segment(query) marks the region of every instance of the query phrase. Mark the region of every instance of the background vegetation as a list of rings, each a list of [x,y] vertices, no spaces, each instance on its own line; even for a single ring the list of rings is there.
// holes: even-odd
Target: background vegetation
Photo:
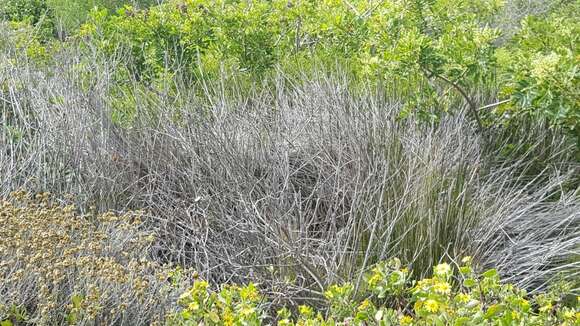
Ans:
[[[282,325],[389,324],[570,323],[578,321],[571,293],[578,294],[580,221],[580,156],[578,62],[578,1],[461,1],[437,0],[357,1],[112,1],[10,0],[0,3],[0,195],[3,199],[0,222],[0,322],[16,324],[148,324],[153,323],[250,325],[277,322]],[[457,269],[468,255],[470,271],[437,278],[432,268],[444,261]],[[484,289],[461,285],[465,278],[486,284]],[[385,283],[368,283],[378,268]],[[481,297],[471,306],[464,296]],[[404,282],[388,281],[403,274]]]

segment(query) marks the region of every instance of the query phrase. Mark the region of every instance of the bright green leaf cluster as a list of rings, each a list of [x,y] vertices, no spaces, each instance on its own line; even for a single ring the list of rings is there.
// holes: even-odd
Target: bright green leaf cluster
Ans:
[[[425,67],[432,74],[443,74],[452,79],[469,75],[475,79],[485,74],[493,42],[499,33],[485,25],[501,6],[500,2],[493,0],[459,2],[446,0],[428,1],[395,0],[376,3],[364,1],[289,1],[285,0],[263,1],[235,1],[175,0],[142,11],[128,6],[103,20],[102,12],[92,13],[99,19],[92,19],[80,31],[92,31],[91,36],[103,38],[103,47],[124,45],[131,50],[138,71],[165,68],[163,59],[175,60],[179,58],[189,64],[207,63],[216,60],[233,63],[241,70],[260,72],[292,58],[309,57],[344,59],[366,71],[373,67],[383,71],[411,75]]]
[[[580,142],[580,104],[578,39],[580,7],[577,2],[554,5],[554,12],[546,16],[526,17],[515,35],[506,40],[500,38],[502,31],[494,27],[504,5],[502,0],[457,1],[453,0],[398,0],[378,1],[356,0],[270,0],[169,0],[154,6],[125,6],[113,13],[104,8],[118,8],[120,2],[92,10],[87,20],[73,35],[90,54],[96,49],[108,55],[120,55],[123,59],[114,77],[120,91],[113,87],[113,92],[126,93],[122,85],[135,80],[148,86],[171,85],[174,78],[187,81],[219,79],[230,73],[241,80],[261,81],[278,66],[291,75],[307,73],[317,67],[341,64],[357,79],[385,85],[391,94],[403,99],[399,118],[416,117],[421,121],[436,122],[442,115],[466,104],[481,130],[499,121],[510,122],[522,116],[546,121],[552,126],[565,129]],[[27,24],[54,34],[53,11],[46,0],[14,0],[0,6],[1,19]],[[33,46],[26,49],[32,57],[44,57],[43,46]],[[120,120],[132,120],[123,116]]]
[[[244,287],[223,285],[219,292],[212,292],[208,291],[210,285],[205,281],[196,281],[191,289],[180,296],[178,304],[182,307],[180,312],[172,315],[168,318],[167,325],[259,325],[264,316],[259,306],[262,297],[259,293],[255,285],[251,283]]]
[[[503,91],[505,95],[511,96],[513,100],[511,104],[501,108],[501,113],[515,115],[525,115],[547,120],[551,125],[564,127],[580,140],[580,72],[579,68],[580,58],[577,45],[580,32],[580,23],[577,17],[580,13],[580,6],[577,2],[563,8],[545,18],[539,17],[529,17],[522,22],[522,28],[516,36],[510,46],[498,52],[497,56],[501,61],[506,81]]]

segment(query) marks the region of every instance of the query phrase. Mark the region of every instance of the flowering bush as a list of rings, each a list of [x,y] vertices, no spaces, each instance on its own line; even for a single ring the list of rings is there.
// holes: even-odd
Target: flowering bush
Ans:
[[[172,270],[155,262],[147,256],[147,249],[153,240],[152,234],[141,229],[142,216],[139,212],[117,215],[112,213],[77,215],[73,206],[63,206],[52,204],[47,193],[30,196],[24,192],[16,192],[7,200],[0,200],[0,325],[26,324],[47,325],[80,324],[84,325],[99,324],[144,324],[163,319],[164,311],[174,304],[174,299],[180,291],[179,282],[167,282]]]
[[[243,287],[226,285],[222,287],[219,292],[208,292],[209,284],[204,281],[197,281],[190,290],[182,294],[179,299],[179,303],[183,308],[180,313],[172,315],[168,320],[168,325],[225,325],[259,325],[260,321],[264,319],[265,315],[259,308],[259,304],[262,298],[255,285],[251,283]]]
[[[376,265],[367,276],[357,294],[353,283],[331,286],[324,294],[327,304],[325,309],[318,310],[306,305],[299,306],[294,314],[287,308],[279,309],[273,318],[266,314],[262,300],[254,284],[243,287],[235,286],[224,286],[220,292],[209,291],[206,281],[197,281],[191,289],[183,294],[180,301],[181,309],[169,317],[169,325],[257,325],[268,324],[274,319],[279,326],[376,325],[569,325],[578,325],[580,321],[578,298],[566,296],[570,288],[567,284],[557,284],[550,292],[532,295],[509,284],[501,283],[497,271],[491,269],[479,275],[473,271],[470,257],[462,259],[462,266],[456,267],[444,262],[433,267],[433,277],[415,281],[410,278],[409,270],[401,266],[401,261],[395,259]]]

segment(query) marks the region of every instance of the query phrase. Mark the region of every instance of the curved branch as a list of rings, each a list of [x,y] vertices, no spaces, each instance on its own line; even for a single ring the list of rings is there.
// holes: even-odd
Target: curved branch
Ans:
[[[479,131],[483,133],[484,129],[483,124],[479,115],[477,107],[473,101],[469,96],[465,90],[455,82],[454,82],[442,75],[436,74],[425,67],[421,67],[424,71],[427,78],[435,77],[440,79],[449,84],[461,94],[468,104],[470,110],[474,116],[478,127]],[[428,76],[425,72],[429,72]]]

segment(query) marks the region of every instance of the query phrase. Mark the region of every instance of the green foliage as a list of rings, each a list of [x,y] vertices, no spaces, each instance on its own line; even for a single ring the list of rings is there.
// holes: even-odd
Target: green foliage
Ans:
[[[259,325],[264,316],[259,307],[261,297],[255,285],[251,283],[244,287],[223,285],[219,292],[212,292],[208,291],[209,285],[206,281],[196,281],[191,289],[180,296],[178,304],[183,308],[179,313],[171,315],[167,322],[167,325]]]
[[[42,39],[48,39],[54,34],[54,17],[53,12],[45,0],[11,0],[9,1],[2,1],[0,4],[0,19],[11,22],[19,22],[28,24],[34,27],[36,34]]]
[[[322,1],[295,0],[247,1],[172,0],[148,7],[150,3],[141,1],[126,5],[127,1],[113,0],[73,1],[55,0],[14,0],[0,6],[0,15],[6,20],[27,22],[41,31],[43,35],[53,33],[55,19],[71,31],[85,20],[85,13],[90,10],[87,20],[75,34],[84,42],[89,42],[108,55],[118,54],[121,49],[127,56],[128,77],[157,85],[161,79],[183,78],[187,80],[216,79],[226,70],[255,81],[262,80],[275,66],[300,75],[319,65],[327,66],[339,63],[360,79],[379,81],[405,99],[400,118],[414,116],[423,121],[435,121],[462,101],[466,102],[481,130],[487,125],[477,109],[491,103],[480,103],[476,98],[502,90],[498,101],[505,104],[495,112],[506,123],[524,114],[549,121],[552,126],[563,127],[580,140],[577,37],[579,31],[578,4],[554,5],[554,12],[546,17],[528,17],[523,20],[521,30],[507,42],[500,42],[501,31],[494,27],[504,4],[501,0],[454,1],[450,0],[394,0],[377,2],[328,0]],[[117,82],[124,85],[127,75],[123,73]]]
[[[498,30],[486,26],[501,7],[501,1],[434,1],[410,0],[408,1],[391,1],[375,9],[369,23],[371,31],[364,54],[368,55],[366,62],[372,66],[366,70],[373,71],[379,69],[386,78],[401,77],[405,80],[413,80],[408,86],[410,94],[416,94],[414,100],[408,103],[412,109],[418,109],[425,117],[429,117],[427,110],[434,107],[439,107],[439,111],[431,112],[431,118],[437,118],[437,114],[448,109],[445,103],[445,94],[452,94],[457,91],[471,103],[467,88],[471,86],[481,84],[492,77],[494,42],[500,34]],[[417,92],[417,82],[418,77],[424,90]],[[436,80],[443,83],[436,84]]]
[[[150,11],[138,11],[131,7],[126,7],[118,11],[118,15],[102,26],[104,35],[108,35],[110,39],[105,37],[105,42],[111,42],[112,50],[120,44],[124,44],[129,50],[134,61],[135,72],[147,77],[154,76],[158,77],[166,71],[172,70],[185,69],[192,72],[197,64],[197,57],[205,52],[213,35],[212,31],[208,28],[206,21],[208,17],[200,12],[184,13],[176,6],[172,7],[173,10],[164,10],[166,7],[153,7]],[[165,53],[169,52],[175,54],[168,57]],[[95,15],[103,15],[103,13],[96,12]],[[188,20],[183,19],[186,13]]]
[[[268,71],[279,65],[286,70],[293,70],[300,74],[319,64],[328,65],[339,62],[362,80],[373,79],[392,86],[394,92],[405,97],[405,105],[401,112],[401,119],[412,115],[426,121],[437,121],[441,115],[458,106],[458,101],[465,101],[481,130],[486,123],[480,118],[479,107],[490,103],[477,103],[475,93],[493,94],[499,87],[515,108],[510,111],[525,114],[531,113],[578,134],[578,56],[575,42],[578,34],[577,5],[559,7],[558,13],[546,18],[531,17],[524,20],[522,30],[506,45],[498,48],[501,30],[490,27],[498,17],[504,2],[499,0],[451,1],[451,0],[392,0],[392,1],[264,1],[173,0],[141,11],[128,5],[111,15],[106,10],[94,10],[88,23],[80,28],[79,36],[87,37],[97,44],[97,47],[112,55],[121,47],[130,55],[129,68],[138,79],[150,81],[169,76],[214,77],[226,68],[261,80]],[[515,115],[499,115],[509,122]],[[569,13],[567,16],[560,13],[560,9]]]
[[[184,1],[173,1],[141,11],[128,6],[109,16],[106,11],[95,11],[86,25],[81,28],[80,36],[92,36],[100,48],[112,54],[121,44],[131,53],[133,72],[143,77],[154,78],[166,70],[195,74],[200,66],[206,71],[218,70],[223,64],[259,76],[278,64],[304,69],[304,61],[328,63],[340,60],[352,66],[352,70],[364,78],[374,75],[407,83],[407,93],[429,96],[437,91],[447,93],[449,87],[458,88],[483,82],[490,74],[493,61],[493,41],[500,35],[497,30],[484,26],[500,8],[500,2],[491,0],[480,0],[475,2],[435,1],[384,1],[376,4],[357,0],[350,4],[340,1],[225,1],[188,0]],[[437,79],[446,81],[446,89],[432,83]],[[430,105],[434,102],[421,99],[411,103]],[[418,84],[426,86],[426,92],[414,92]]]
[[[496,53],[503,66],[506,82],[503,89],[504,95],[512,97],[512,103],[500,109],[500,113],[506,113],[518,116],[525,115],[546,120],[553,126],[559,126],[566,129],[580,141],[580,87],[579,80],[580,74],[579,67],[580,57],[577,46],[580,29],[580,23],[577,18],[580,13],[580,6],[576,3],[562,8],[547,17],[528,17],[522,23],[522,29],[517,33],[509,47]]]
[[[49,42],[38,33],[38,29],[31,25],[25,21],[13,21],[8,24],[7,28],[3,28],[3,39],[0,43],[0,49],[12,53],[15,58],[21,58],[30,63],[36,64],[40,66],[49,64],[52,60],[55,48],[58,48],[58,44],[53,42]]]
[[[49,6],[54,13],[55,18],[62,29],[67,33],[74,33],[78,28],[82,24],[86,21],[89,13],[93,8],[98,7],[106,8],[112,10],[120,8],[129,3],[137,5],[144,8],[154,3],[154,0],[143,0],[139,1],[121,0],[46,0]]]
[[[433,267],[433,276],[416,282],[410,279],[408,269],[401,267],[400,261],[396,259],[376,265],[368,275],[362,291],[356,296],[352,283],[333,285],[325,293],[328,309],[319,311],[307,305],[299,305],[295,318],[288,308],[278,310],[276,318],[278,326],[335,325],[546,325],[550,324],[577,325],[580,320],[580,306],[575,297],[572,303],[565,300],[570,285],[558,282],[550,292],[532,296],[512,285],[501,283],[497,270],[491,269],[479,275],[473,271],[470,256],[462,260],[463,265],[455,272],[453,267],[445,262]],[[197,280],[192,289],[182,295],[180,300],[181,310],[169,316],[169,325],[261,325],[266,323],[267,317],[260,303],[260,297],[253,283],[245,287],[226,286],[219,292],[209,291],[207,282]]]
[[[61,0],[5,0],[0,3],[0,19],[8,21],[25,22],[35,27],[44,40],[47,40],[58,33],[64,33],[65,34],[74,33],[82,23],[84,23],[89,13],[93,8],[98,7],[114,10],[122,7],[126,4],[130,3],[141,8],[144,8],[157,2],[152,0]]]

